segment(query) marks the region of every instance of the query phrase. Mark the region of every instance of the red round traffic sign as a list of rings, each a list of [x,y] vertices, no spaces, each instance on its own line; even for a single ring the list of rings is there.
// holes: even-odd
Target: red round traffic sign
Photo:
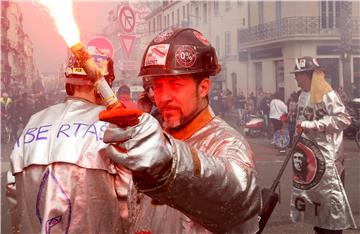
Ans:
[[[129,33],[133,31],[135,26],[135,15],[133,11],[130,6],[126,5],[120,8],[118,16],[120,21],[120,25],[124,32]]]
[[[101,36],[95,36],[97,37],[93,37],[86,43],[87,47],[92,46],[94,46],[98,48],[107,53],[108,53],[108,56],[112,58],[113,54],[113,46],[110,40],[105,37]]]

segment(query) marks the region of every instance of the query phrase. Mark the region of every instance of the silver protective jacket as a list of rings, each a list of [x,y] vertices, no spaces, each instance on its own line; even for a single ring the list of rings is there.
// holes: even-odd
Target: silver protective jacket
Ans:
[[[11,172],[8,179],[8,196],[12,212],[14,230],[18,229],[20,233],[124,233],[127,221],[127,193],[128,183],[131,178],[126,170],[114,165],[107,157],[101,157],[97,151],[106,146],[102,140],[107,124],[98,120],[98,113],[105,108],[80,99],[69,98],[63,103],[52,106],[33,115],[26,126],[21,136],[15,145],[11,157]]]
[[[129,198],[129,209],[130,233],[150,233],[156,234],[169,233],[175,234],[180,233],[255,233],[258,229],[257,214],[261,206],[260,191],[256,181],[256,172],[254,167],[252,151],[244,138],[220,118],[214,117],[210,109],[206,108],[183,129],[179,132],[168,135],[171,144],[173,161],[170,174],[165,183],[158,187],[150,189],[142,189],[138,187],[138,182],[134,177]],[[147,145],[153,142],[146,142]]]
[[[310,103],[310,92],[301,92],[298,104],[297,123],[302,125],[305,130],[293,156],[293,190],[291,202],[291,219],[295,222],[306,222],[322,228],[334,230],[339,230],[356,227],[354,220],[341,178],[344,171],[344,156],[342,153],[343,130],[349,125],[351,120],[345,109],[345,107],[335,91],[331,91],[324,95],[322,102],[313,104]]]

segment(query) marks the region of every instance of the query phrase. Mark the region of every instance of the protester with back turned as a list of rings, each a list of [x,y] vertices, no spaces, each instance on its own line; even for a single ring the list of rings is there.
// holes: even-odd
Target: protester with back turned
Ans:
[[[8,178],[8,193],[13,221],[13,227],[14,233],[124,233],[127,229],[127,188],[130,177],[126,169],[118,165],[113,164],[107,157],[101,157],[98,151],[106,145],[102,141],[104,132],[108,124],[98,120],[98,112],[105,109],[100,97],[97,93],[94,86],[87,77],[85,72],[75,58],[71,56],[66,72],[66,91],[69,96],[64,102],[49,107],[33,115],[25,127],[23,133],[15,145],[11,157],[11,171]],[[115,78],[112,61],[107,55],[92,47],[89,52],[110,86]]]
[[[270,103],[270,109],[269,116],[271,123],[272,123],[274,132],[278,131],[278,130],[282,129],[283,125],[283,122],[282,117],[286,115],[287,115],[288,111],[286,104],[283,101],[281,97],[281,95],[279,91],[276,91],[274,94],[272,99]]]
[[[300,152],[305,159],[308,165],[307,170],[306,180],[301,180],[294,176],[293,179],[293,191],[291,201],[291,211],[290,216],[293,222],[304,222],[312,224],[316,233],[339,234],[345,229],[352,228],[356,228],[352,212],[344,188],[344,156],[341,151],[343,138],[343,131],[350,123],[350,118],[341,99],[338,95],[326,81],[324,72],[318,63],[316,59],[307,56],[295,60],[295,67],[294,74],[298,85],[302,90],[298,102],[298,110],[297,117],[298,131],[303,131],[301,139],[297,146],[297,151],[294,155]]]
[[[127,110],[119,109],[100,112],[100,119],[114,123],[105,131],[104,142],[113,144],[102,153],[132,171],[133,182],[129,199],[131,228],[130,233],[248,233],[255,233],[258,229],[257,213],[260,207],[260,197],[251,149],[243,137],[220,118],[215,117],[209,105],[208,95],[210,88],[210,76],[216,75],[220,69],[214,49],[201,33],[193,29],[170,29],[161,33],[153,39],[144,54],[139,76],[153,79],[155,101],[162,117],[164,132],[157,120],[145,112],[140,116],[138,124],[126,128],[116,127],[122,124],[121,116],[126,116]],[[118,117],[118,121],[112,121]]]

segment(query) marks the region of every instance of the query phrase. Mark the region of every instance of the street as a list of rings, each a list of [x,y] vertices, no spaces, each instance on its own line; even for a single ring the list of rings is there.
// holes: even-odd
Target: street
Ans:
[[[289,204],[292,180],[291,182],[292,173],[289,165],[285,171],[280,183],[278,192],[280,193],[280,202],[275,209],[263,233],[288,233],[295,234],[314,233],[311,225],[303,224],[294,224],[290,221],[289,214]],[[265,187],[270,187],[285,157],[285,154],[279,154],[277,150],[270,144],[270,140],[265,138],[247,138],[255,154],[255,160],[260,184]],[[345,186],[349,201],[358,227],[360,226],[360,198],[359,194],[360,190],[360,156],[359,151],[354,140],[344,139],[344,152],[346,156],[346,173]],[[9,213],[5,197],[5,171],[9,169],[9,157],[11,145],[2,145],[1,158],[2,162],[1,167],[1,180],[2,184],[1,191],[1,233],[11,233]],[[343,232],[345,234],[360,233],[359,229],[357,230],[347,230]]]

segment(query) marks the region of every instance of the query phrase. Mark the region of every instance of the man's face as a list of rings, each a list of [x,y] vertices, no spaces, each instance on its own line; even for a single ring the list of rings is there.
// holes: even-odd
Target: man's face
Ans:
[[[182,76],[160,77],[154,79],[154,97],[155,101],[163,120],[163,124],[165,128],[173,129],[184,123],[193,117],[207,105],[206,94],[207,96],[210,86],[210,81],[207,77],[198,84],[196,82],[192,77],[183,74]]]
[[[294,166],[297,171],[301,172],[304,165],[302,165],[306,162],[304,162],[305,158],[303,154],[298,152],[295,152],[293,156],[293,160]]]
[[[307,92],[310,91],[310,87],[311,83],[310,84],[310,79],[307,74],[306,72],[298,72],[300,73],[295,73],[295,78],[297,82],[298,87],[299,87],[303,90]]]

